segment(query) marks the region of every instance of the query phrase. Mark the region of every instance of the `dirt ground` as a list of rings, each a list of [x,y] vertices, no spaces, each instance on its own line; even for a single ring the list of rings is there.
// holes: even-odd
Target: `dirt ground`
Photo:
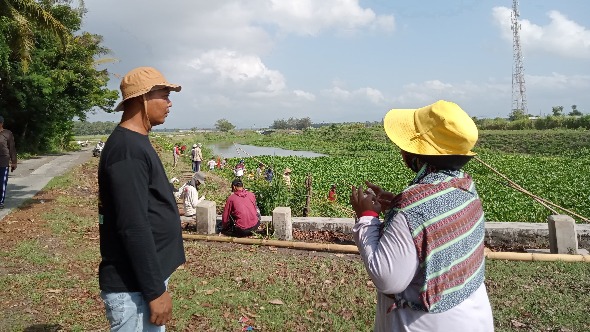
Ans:
[[[77,166],[73,171],[72,182],[69,189],[47,188],[36,195],[22,207],[14,210],[0,222],[0,250],[3,254],[0,264],[0,286],[10,288],[11,284],[2,284],[3,276],[8,280],[15,275],[24,277],[43,274],[43,264],[36,264],[35,260],[46,256],[50,259],[65,260],[65,271],[44,271],[48,273],[63,273],[77,282],[93,285],[97,289],[96,273],[99,259],[99,250],[98,223],[83,225],[69,224],[67,231],[79,235],[80,239],[69,241],[66,236],[55,235],[57,224],[47,218],[47,214],[65,214],[88,220],[94,220],[97,215],[97,204],[98,186],[96,172],[96,161]],[[63,331],[61,325],[45,323],[54,321],[62,309],[77,303],[84,303],[85,319],[89,322],[104,322],[102,302],[95,292],[87,291],[88,287],[73,288],[66,285],[53,285],[51,277],[33,280],[36,284],[30,289],[18,289],[8,292],[0,291],[0,312],[4,318],[0,320],[0,331],[12,331],[15,325],[21,324],[17,317],[24,313],[34,318],[39,324],[26,326],[25,331]],[[294,230],[294,239],[309,242],[332,242],[342,244],[352,244],[352,237],[328,231],[322,232],[302,232]],[[92,251],[91,259],[85,260],[71,258],[73,249],[80,252]],[[326,253],[287,249],[278,249],[305,256],[315,255],[324,257]],[[66,317],[59,319],[66,326],[76,326],[75,318],[68,322]],[[222,186],[226,180],[213,176],[208,179]],[[55,308],[53,313],[35,309],[40,307]],[[209,243],[214,246],[237,246],[230,243]],[[22,244],[34,243],[36,247],[31,249]],[[32,293],[28,298],[19,295],[24,293]],[[87,324],[82,328],[87,331]],[[45,294],[37,294],[38,290]],[[35,248],[40,248],[41,254]]]

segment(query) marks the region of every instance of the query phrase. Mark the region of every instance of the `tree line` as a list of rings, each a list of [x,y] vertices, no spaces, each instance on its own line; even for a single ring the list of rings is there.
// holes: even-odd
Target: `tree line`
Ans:
[[[72,7],[71,2],[66,0],[4,0],[0,5],[0,110],[5,119],[5,127],[13,132],[19,151],[36,152],[61,150],[68,145],[74,133],[74,118],[86,120],[88,112],[95,109],[111,111],[118,97],[118,91],[106,88],[109,77],[107,70],[99,70],[97,66],[104,57],[109,54],[109,50],[102,45],[102,36],[80,30],[85,11],[85,7]]]

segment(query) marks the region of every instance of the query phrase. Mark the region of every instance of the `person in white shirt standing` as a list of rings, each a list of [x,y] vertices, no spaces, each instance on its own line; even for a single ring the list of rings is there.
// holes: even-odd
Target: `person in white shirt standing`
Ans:
[[[182,189],[182,192],[180,196],[183,200],[184,212],[184,216],[189,217],[194,217],[196,214],[196,206],[206,198],[203,196],[199,197],[197,188],[201,185],[205,183],[205,175],[200,172],[196,172],[191,179]]]
[[[214,158],[215,157],[211,157],[211,159],[207,162],[207,166],[208,166],[210,171],[213,171],[214,170],[217,163],[216,162]]]

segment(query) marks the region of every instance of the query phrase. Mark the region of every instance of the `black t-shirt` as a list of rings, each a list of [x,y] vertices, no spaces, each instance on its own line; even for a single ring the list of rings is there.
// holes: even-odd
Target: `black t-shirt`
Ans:
[[[109,137],[101,154],[98,171],[99,197],[99,221],[101,261],[99,268],[99,279],[100,289],[107,292],[142,292],[145,300],[149,302],[158,297],[165,291],[165,281],[177,267],[185,262],[185,257],[178,209],[161,161],[149,141],[148,136],[118,126]]]

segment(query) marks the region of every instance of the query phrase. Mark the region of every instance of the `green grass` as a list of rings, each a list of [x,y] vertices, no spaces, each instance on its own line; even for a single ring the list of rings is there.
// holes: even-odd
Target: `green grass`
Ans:
[[[186,242],[187,265],[172,275],[170,287],[174,303],[174,319],[168,327],[168,331],[240,331],[243,325],[237,321],[245,315],[251,320],[247,323],[263,331],[370,331],[374,315],[375,293],[358,255],[316,254],[311,252],[276,249],[270,247],[200,242]],[[105,330],[106,320],[100,300],[96,270],[100,260],[97,241],[87,239],[98,235],[95,218],[78,216],[73,208],[88,210],[95,208],[96,197],[77,198],[75,191],[83,175],[77,169],[56,179],[51,184],[63,197],[26,207],[39,212],[34,222],[48,227],[43,234],[28,234],[11,246],[0,241],[0,317],[0,331],[21,331],[38,324],[70,331]],[[588,316],[590,283],[590,263],[510,262],[486,260],[487,285],[497,331],[590,331]],[[271,304],[270,301],[279,299],[284,304]],[[508,157],[505,165],[511,165]]]
[[[239,330],[238,320],[244,315],[251,319],[251,325],[265,331],[369,331],[374,317],[375,291],[368,283],[369,279],[358,256],[329,254],[317,255],[259,247],[239,245],[219,245],[203,242],[186,242],[188,264],[172,276],[170,286],[175,302],[173,331],[207,326],[206,331]],[[486,283],[493,309],[496,331],[590,331],[590,322],[587,318],[587,309],[590,305],[590,265],[585,263],[541,262],[518,262],[486,260]],[[280,299],[284,305],[273,305],[268,302],[274,299]],[[524,324],[525,328],[518,328],[519,324]]]
[[[590,306],[590,264],[586,263],[493,261],[487,260],[487,278],[486,282],[493,309],[496,331],[519,331],[523,330],[534,331],[590,331],[590,322],[587,311]],[[525,324],[526,328],[515,328],[518,323]]]
[[[35,239],[30,240],[26,240],[19,243],[16,246],[8,255],[10,257],[21,260],[28,264],[38,265],[46,265],[53,261],[50,253],[44,248],[40,245],[39,241]]]

